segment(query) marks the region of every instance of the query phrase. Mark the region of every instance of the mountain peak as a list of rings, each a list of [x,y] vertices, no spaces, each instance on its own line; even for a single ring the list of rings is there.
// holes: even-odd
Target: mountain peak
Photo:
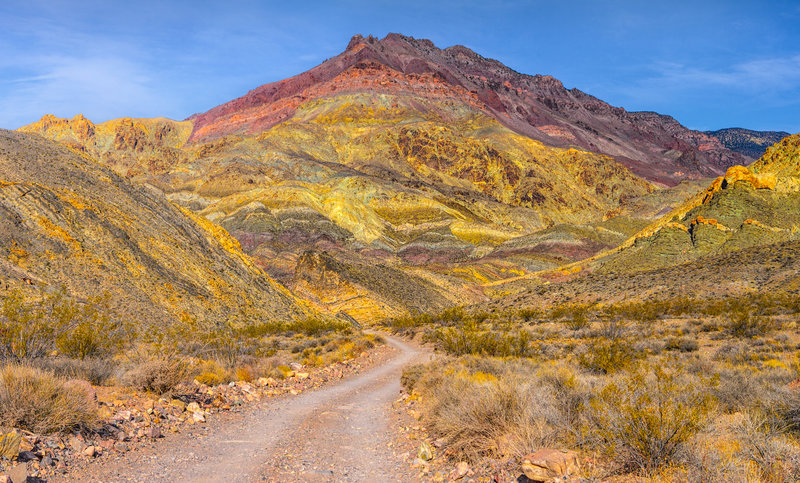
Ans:
[[[285,80],[263,85],[239,98],[192,117],[194,128],[190,140],[194,142],[209,140],[232,134],[251,134],[264,131],[291,118],[302,104],[315,99],[362,92],[415,98],[419,100],[456,102],[483,112],[517,133],[555,147],[575,147],[612,156],[646,179],[668,185],[675,184],[682,179],[720,176],[732,165],[749,163],[752,159],[729,150],[712,136],[689,130],[668,116],[630,113],[576,89],[568,90],[553,75],[523,75],[495,60],[483,57],[461,44],[440,50],[429,40],[391,33],[381,39],[371,36],[356,35],[351,38],[345,51],[311,70]]]

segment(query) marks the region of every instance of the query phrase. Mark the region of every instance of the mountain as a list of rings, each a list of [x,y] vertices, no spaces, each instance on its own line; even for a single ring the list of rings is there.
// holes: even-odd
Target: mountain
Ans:
[[[723,174],[730,165],[747,159],[723,147],[715,138],[684,128],[672,118],[651,113],[629,113],[574,89],[568,90],[550,76],[526,76],[462,47],[437,48],[429,41],[392,34],[383,39],[355,36],[343,53],[296,77],[258,87],[246,95],[183,121],[123,118],[96,124],[80,115],[70,120],[48,116],[19,130],[53,139],[94,159],[135,183],[161,192],[168,200],[226,229],[261,269],[298,295],[333,313],[343,312],[364,321],[486,300],[483,286],[578,260],[616,246],[671,207],[680,205],[698,180]]]
[[[703,190],[652,223],[618,246],[581,261],[505,283],[494,284],[492,290],[511,298],[495,302],[502,306],[523,303],[558,303],[566,301],[621,300],[671,297],[687,295],[716,297],[762,290],[797,292],[800,288],[797,253],[800,248],[800,134],[795,134],[768,148],[762,157],[748,167],[734,166]]]
[[[82,298],[108,293],[114,306],[132,320],[143,325],[157,326],[190,315],[205,321],[223,320],[246,306],[251,316],[265,319],[286,320],[311,314],[312,310],[255,266],[249,257],[243,254],[237,241],[216,225],[172,204],[153,188],[136,186],[87,156],[35,135],[0,130],[0,290],[53,290],[65,286],[75,297]]]
[[[518,73],[495,60],[484,58],[462,45],[439,49],[428,40],[390,34],[382,39],[354,36],[343,53],[300,75],[256,88],[244,96],[189,118],[195,123],[190,141],[216,139],[229,134],[261,132],[293,116],[298,107],[310,100],[358,92],[394,95],[410,94],[431,101],[448,101],[470,106],[518,133],[554,147],[573,147],[612,156],[645,179],[671,185],[683,179],[722,175],[729,166],[749,162],[747,158],[726,148],[715,137],[685,128],[671,117],[651,112],[629,112],[606,103],[577,89],[568,90],[556,78],[541,75],[531,76]]]
[[[778,142],[789,135],[789,133],[780,131],[756,131],[739,128],[728,128],[715,131],[705,131],[706,134],[716,138],[727,148],[751,158],[756,159],[760,158],[764,153],[766,148]]]

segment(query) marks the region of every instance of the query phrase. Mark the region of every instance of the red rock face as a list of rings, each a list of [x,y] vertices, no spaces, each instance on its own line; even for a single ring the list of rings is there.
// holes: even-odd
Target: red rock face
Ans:
[[[716,138],[684,127],[671,117],[649,112],[628,112],[575,89],[568,90],[556,79],[550,76],[520,74],[494,60],[484,58],[462,45],[440,50],[427,40],[391,34],[382,39],[357,36],[352,38],[345,52],[300,75],[256,88],[244,96],[192,117],[195,123],[191,141],[209,140],[233,133],[258,133],[290,117],[299,105],[311,99],[344,93],[365,92],[412,95],[430,99],[450,99],[468,104],[483,111],[517,132],[556,147],[574,146],[612,156],[646,179],[670,185],[686,178],[696,178],[722,175],[731,165],[746,164],[751,160],[724,147]]]

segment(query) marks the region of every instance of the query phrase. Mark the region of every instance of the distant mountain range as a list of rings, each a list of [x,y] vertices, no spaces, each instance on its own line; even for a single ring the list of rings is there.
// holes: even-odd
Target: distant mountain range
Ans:
[[[762,156],[767,148],[787,137],[791,133],[780,131],[756,131],[740,128],[727,128],[714,131],[705,131],[705,133],[716,138],[727,148],[734,151],[754,159],[757,159]]]

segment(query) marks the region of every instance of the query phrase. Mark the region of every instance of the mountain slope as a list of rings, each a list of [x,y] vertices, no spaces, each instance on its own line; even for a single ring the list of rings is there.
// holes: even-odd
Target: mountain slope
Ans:
[[[724,147],[716,138],[703,133],[686,129],[671,117],[649,112],[629,112],[606,103],[576,89],[568,90],[557,80],[549,76],[530,76],[518,73],[494,60],[485,58],[462,46],[439,49],[428,40],[411,38],[398,34],[389,34],[384,39],[353,37],[345,52],[300,75],[256,88],[244,96],[189,118],[195,122],[190,141],[212,140],[230,134],[254,134],[265,130],[291,117],[299,106],[311,99],[358,92],[389,94],[412,94],[430,100],[450,101],[472,106],[516,132],[555,147],[575,147],[612,156],[646,179],[667,184],[676,184],[680,179],[717,176],[733,165],[747,163],[749,159]]]
[[[0,135],[0,279],[3,290],[34,287],[50,290],[65,286],[74,296],[85,297],[108,292],[114,305],[134,321],[144,324],[162,324],[190,315],[205,321],[223,320],[244,307],[253,318],[291,319],[310,313],[294,296],[255,267],[250,259],[241,252],[238,242],[217,226],[166,201],[160,193],[133,185],[87,156],[37,136],[1,130]]]
[[[780,131],[756,131],[739,128],[727,128],[714,131],[705,131],[705,133],[716,138],[727,148],[751,158],[756,159],[760,158],[765,152],[766,148],[780,141],[789,135],[789,133]]]

